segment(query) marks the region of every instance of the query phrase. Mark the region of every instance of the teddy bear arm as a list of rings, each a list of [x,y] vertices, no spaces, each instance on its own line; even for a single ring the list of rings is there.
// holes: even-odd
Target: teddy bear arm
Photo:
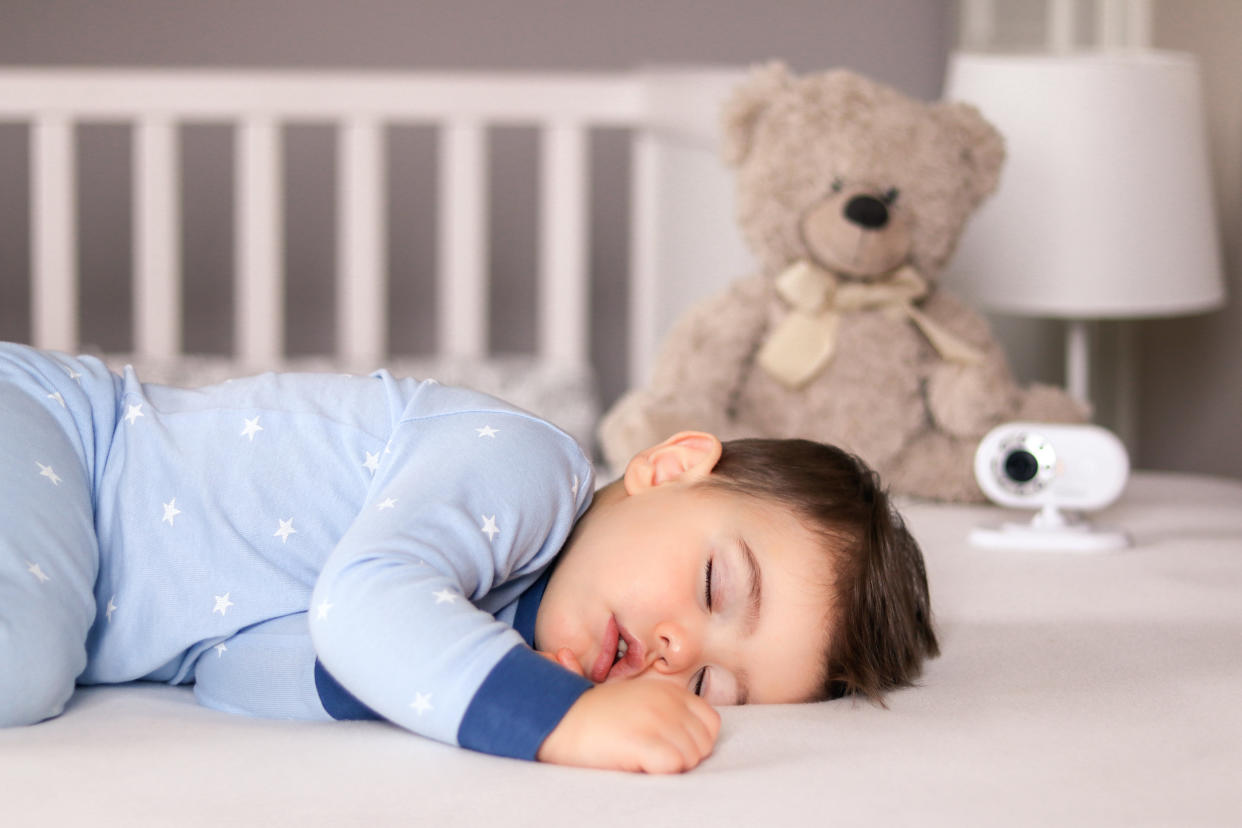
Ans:
[[[1003,360],[987,354],[980,363],[972,365],[944,362],[937,365],[929,374],[925,391],[929,414],[936,427],[947,434],[965,438],[978,438],[994,426],[1011,418],[1017,407],[1018,391]]]
[[[973,349],[977,358],[969,362],[959,362],[937,356],[928,374],[925,392],[929,413],[937,428],[950,435],[967,438],[978,438],[993,426],[1011,418],[1017,406],[1018,390],[1013,380],[1004,352],[982,316],[943,290],[937,290],[924,305],[922,312],[938,326]]]
[[[654,367],[650,389],[655,397],[674,397],[683,401],[693,400],[694,407],[704,411],[724,412],[738,383],[748,370],[765,330],[765,287],[761,280],[752,278],[735,284],[721,294],[693,307],[679,319],[665,339]]]
[[[726,439],[732,434],[727,415],[728,401],[762,331],[763,319],[759,311],[763,282],[752,279],[732,285],[728,290],[690,309],[677,321],[661,346],[649,386],[629,391],[609,411],[600,424],[598,436],[606,462],[614,468],[622,468],[634,454],[681,430],[704,430]]]
[[[957,338],[990,356],[992,351],[999,349],[999,345],[988,321],[981,313],[965,303],[952,293],[942,288],[935,288],[919,307],[922,313]]]
[[[954,436],[978,439],[991,428],[1010,420],[1030,420],[1048,422],[1083,422],[1090,417],[1089,407],[1074,399],[1063,389],[1037,384],[1022,389],[1013,379],[1005,353],[983,317],[947,292],[937,291],[925,310],[931,317],[978,350],[982,358],[974,365],[964,366],[944,361],[931,372],[927,387],[928,408],[938,428]]]

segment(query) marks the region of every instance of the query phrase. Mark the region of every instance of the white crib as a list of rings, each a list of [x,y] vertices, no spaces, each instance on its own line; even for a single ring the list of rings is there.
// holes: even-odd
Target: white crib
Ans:
[[[558,422],[586,442],[594,421],[589,344],[589,132],[596,127],[628,129],[632,143],[628,341],[609,350],[628,351],[629,377],[641,382],[662,332],[688,302],[745,271],[746,260],[735,230],[729,177],[715,157],[719,101],[740,76],[738,69],[688,69],[596,74],[453,74],[422,72],[236,71],[0,68],[0,121],[29,126],[30,342],[68,352],[80,348],[76,158],[78,125],[121,122],[132,129],[132,352],[111,359],[136,362],[152,380],[193,383],[275,366],[367,370],[392,361],[386,326],[385,130],[401,125],[432,125],[438,134],[436,340],[433,356],[396,367],[506,395]],[[228,359],[206,360],[183,351],[179,128],[196,123],[230,124],[234,143],[233,345]],[[285,351],[284,295],[297,286],[284,264],[282,198],[282,127],[300,123],[331,124],[336,132],[335,353],[318,360],[288,360]],[[493,353],[488,344],[488,128],[509,125],[535,126],[539,134],[537,351],[521,359]]]

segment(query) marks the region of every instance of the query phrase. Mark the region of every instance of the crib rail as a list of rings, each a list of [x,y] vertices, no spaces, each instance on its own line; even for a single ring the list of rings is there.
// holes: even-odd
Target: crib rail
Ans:
[[[540,134],[538,351],[544,359],[585,365],[588,352],[588,134],[594,127],[626,127],[640,140],[664,139],[710,151],[716,132],[714,107],[680,106],[641,72],[591,75],[205,71],[198,70],[0,69],[0,121],[29,123],[31,160],[32,341],[43,347],[71,350],[78,344],[74,148],[76,125],[95,122],[124,123],[133,129],[134,256],[134,348],[141,356],[168,357],[181,353],[178,126],[226,122],[233,128],[235,191],[235,356],[246,363],[267,363],[280,358],[283,351],[282,126],[300,122],[331,123],[337,132],[336,355],[354,363],[385,355],[385,128],[410,124],[434,125],[439,135],[438,354],[475,358],[487,353],[487,128],[506,125],[535,126]],[[660,197],[656,166],[639,161],[634,185],[633,248],[635,296],[647,296],[658,274],[660,220],[649,206]],[[733,71],[699,74],[714,96],[737,78]],[[683,75],[679,89],[693,94]]]

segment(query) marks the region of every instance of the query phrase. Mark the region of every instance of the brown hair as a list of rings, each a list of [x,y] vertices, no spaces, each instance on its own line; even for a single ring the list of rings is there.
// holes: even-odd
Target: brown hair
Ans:
[[[726,442],[720,459],[704,484],[785,504],[824,538],[831,555],[833,605],[823,669],[823,700],[857,694],[881,703],[884,691],[910,685],[920,672],[924,658],[940,654],[932,626],[929,593],[922,554],[874,472],[859,458],[833,446],[802,439],[744,439]]]

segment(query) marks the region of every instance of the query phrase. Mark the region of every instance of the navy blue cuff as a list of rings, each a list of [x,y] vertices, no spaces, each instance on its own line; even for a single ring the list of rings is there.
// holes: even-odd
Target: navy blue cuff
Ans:
[[[317,658],[314,667],[315,684],[321,703],[328,714],[337,720],[354,719],[381,719],[377,714],[351,694],[330,675]]]
[[[509,651],[490,672],[471,701],[460,724],[457,739],[461,746],[495,755],[534,760],[539,747],[582,693],[591,688],[593,683],[519,644]]]

